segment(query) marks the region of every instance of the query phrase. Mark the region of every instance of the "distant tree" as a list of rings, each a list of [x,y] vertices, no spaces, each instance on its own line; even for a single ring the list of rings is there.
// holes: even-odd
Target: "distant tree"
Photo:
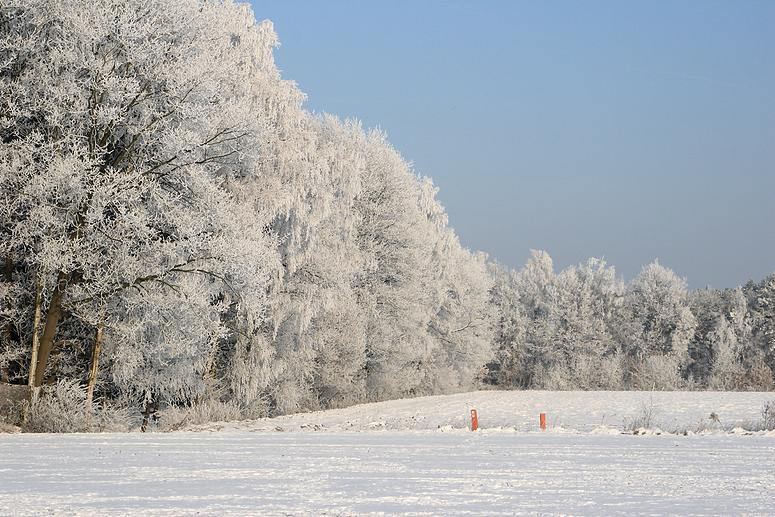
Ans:
[[[530,373],[527,381],[529,385],[536,382],[535,375],[551,367],[552,356],[554,352],[552,321],[550,317],[552,309],[551,305],[550,290],[555,277],[552,260],[548,253],[544,251],[531,250],[531,256],[524,267],[519,272],[516,279],[516,288],[519,294],[524,313],[528,323],[525,339],[527,354],[527,368]]]
[[[624,289],[624,283],[616,277],[615,270],[600,259],[589,259],[586,263],[565,269],[555,278],[550,290],[551,308],[550,319],[552,323],[554,352],[548,380],[550,386],[587,389],[612,388],[620,387],[622,379],[618,377],[618,348],[611,330],[614,319],[619,315]]]
[[[775,382],[773,375],[775,371],[775,274],[767,277],[757,284],[752,282],[746,285],[743,290],[747,299],[751,332],[750,346],[744,349],[744,360],[752,385],[757,389],[773,389]]]
[[[688,366],[688,372],[692,379],[701,384],[707,384],[713,365],[714,344],[711,335],[716,329],[719,323],[719,319],[724,317],[725,308],[724,297],[721,291],[713,289],[700,289],[689,294],[689,304],[697,323],[689,348],[690,362]]]
[[[712,355],[711,374],[707,384],[710,388],[722,390],[735,390],[740,389],[744,386],[745,378],[745,371],[740,360],[740,348],[735,331],[724,316],[718,318],[717,324],[708,336],[711,346]]]
[[[494,283],[491,295],[491,303],[493,308],[495,321],[494,340],[495,356],[494,361],[488,364],[488,374],[486,382],[508,388],[527,387],[531,376],[526,338],[529,322],[520,299],[520,294],[517,287],[518,280],[516,271],[506,269],[494,263],[490,268],[490,273],[494,278]]]
[[[673,271],[655,262],[646,266],[627,288],[624,301],[625,327],[629,332],[620,334],[624,351],[631,360],[633,386],[644,389],[673,389],[681,386],[681,379],[689,361],[689,344],[696,328],[696,321],[689,308],[686,281],[678,277]]]

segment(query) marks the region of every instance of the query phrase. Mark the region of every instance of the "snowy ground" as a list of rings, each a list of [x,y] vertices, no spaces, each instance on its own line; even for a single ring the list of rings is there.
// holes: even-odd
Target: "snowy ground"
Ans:
[[[761,411],[766,401],[775,401],[775,393],[699,392],[622,392],[481,391],[445,396],[427,397],[358,405],[343,409],[299,414],[247,422],[190,426],[188,430],[304,431],[437,430],[449,431],[464,430],[469,426],[470,409],[477,409],[480,428],[487,432],[523,432],[538,431],[539,413],[546,412],[548,426],[552,432],[616,432],[630,428],[645,416],[650,415],[650,428],[658,428],[668,432],[708,430],[740,426],[749,427],[761,419]],[[713,412],[718,420],[709,418]]]
[[[622,435],[613,423],[636,417],[642,401],[680,427],[703,420],[705,413],[716,412],[722,424],[757,420],[763,401],[775,398],[775,394],[653,394],[615,394],[516,392],[484,393],[424,398],[246,423],[209,426],[215,432],[79,435],[0,435],[0,515],[319,515],[409,514],[416,515],[611,514],[775,514],[775,433],[738,434],[718,431],[692,435]],[[461,428],[468,410],[465,400],[478,408],[484,431],[475,433],[454,427],[459,412]],[[538,409],[547,411],[556,425],[546,433],[535,430]],[[612,420],[610,427],[599,427],[603,413]]]

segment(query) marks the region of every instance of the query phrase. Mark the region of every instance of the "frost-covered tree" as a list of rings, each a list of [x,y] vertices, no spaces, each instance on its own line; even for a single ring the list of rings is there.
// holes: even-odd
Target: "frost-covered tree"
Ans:
[[[3,143],[0,153],[0,208],[4,233],[0,251],[29,291],[36,281],[42,285],[43,318],[39,329],[25,328],[40,335],[34,374],[36,386],[43,382],[62,320],[72,316],[93,323],[107,307],[121,307],[124,297],[146,297],[147,304],[158,303],[161,314],[171,305],[188,303],[180,291],[184,276],[202,276],[212,298],[223,290],[266,284],[271,240],[264,232],[265,215],[231,196],[226,184],[251,176],[263,125],[252,114],[257,99],[253,94],[257,43],[266,38],[267,27],[255,24],[248,8],[229,4],[219,5],[183,0],[162,3],[134,2],[71,2],[20,0],[2,8],[0,131]],[[121,312],[105,316],[115,339],[123,339]],[[209,331],[197,344],[206,347],[214,335]],[[187,351],[199,355],[201,348]]]
[[[508,270],[497,264],[492,264],[490,268],[490,273],[494,279],[494,283],[491,294],[491,303],[494,314],[494,339],[495,359],[487,365],[488,369],[487,383],[509,388],[526,386],[530,378],[530,366],[528,362],[528,352],[526,344],[526,338],[529,322],[522,304],[517,286],[517,271]]]
[[[623,329],[620,334],[623,350],[632,362],[632,382],[636,387],[648,389],[659,389],[676,388],[680,386],[683,372],[689,361],[689,343],[694,333],[696,321],[689,308],[686,281],[677,276],[674,272],[655,261],[644,267],[640,274],[629,284],[625,295]]]
[[[496,334],[498,358],[496,379],[511,385],[568,389],[620,388],[622,381],[622,354],[612,332],[620,316],[624,289],[623,282],[617,278],[614,270],[599,259],[591,259],[583,264],[570,267],[555,275],[550,256],[545,252],[534,251],[528,262],[522,270],[507,275],[497,272],[493,303],[497,306],[499,322]]]
[[[313,388],[319,407],[338,407],[365,399],[366,321],[354,287],[358,273],[363,267],[363,261],[355,239],[357,219],[355,201],[360,192],[360,177],[365,165],[363,157],[357,150],[363,145],[364,135],[359,124],[351,121],[341,122],[331,117],[327,117],[319,122],[319,155],[329,169],[329,182],[326,189],[329,207],[327,215],[315,230],[317,247],[307,256],[317,264],[318,278],[324,280],[320,287],[320,295],[315,300],[320,306],[311,325],[310,339],[315,349]]]
[[[438,190],[428,178],[421,182],[420,199],[420,210],[426,214],[426,239],[433,243],[430,270],[433,274],[430,284],[433,290],[433,303],[436,308],[428,324],[428,328],[434,348],[429,359],[419,369],[425,380],[427,392],[446,392],[473,387],[480,380],[483,366],[493,358],[493,326],[494,312],[490,302],[493,282],[487,267],[487,257],[481,253],[472,253],[462,247],[456,235],[447,225],[447,214],[436,198]]]
[[[599,388],[618,388],[621,382],[619,366],[620,359],[619,350],[611,331],[614,320],[620,313],[624,288],[623,282],[616,277],[615,270],[600,259],[589,259],[586,263],[563,270],[554,280],[550,289],[550,317],[552,332],[551,342],[554,346],[546,381],[549,386],[556,387],[592,389]]]
[[[688,373],[695,382],[703,383],[707,382],[712,366],[713,361],[714,339],[710,336],[716,329],[719,323],[719,319],[724,318],[724,307],[723,292],[713,289],[700,289],[690,294],[689,299],[692,312],[697,322],[694,335],[689,346],[689,351],[691,359],[688,369]]]
[[[690,366],[690,374],[695,382],[718,389],[745,389],[752,385],[749,374],[754,368],[755,362],[761,364],[761,355],[756,348],[751,326],[751,317],[748,310],[748,303],[741,288],[721,291],[708,289],[696,290],[691,296],[691,309],[698,323],[690,347],[692,362]]]
[[[530,258],[524,267],[518,272],[516,288],[520,295],[520,302],[523,306],[524,313],[529,323],[525,339],[528,353],[528,367],[531,374],[528,382],[532,383],[538,380],[533,376],[537,371],[540,377],[545,370],[551,367],[551,358],[554,348],[552,341],[553,331],[551,318],[551,286],[554,281],[555,275],[552,258],[544,251],[532,250]]]
[[[423,380],[420,374],[423,364],[430,360],[433,347],[427,328],[434,311],[429,283],[433,277],[430,268],[432,245],[425,237],[425,216],[418,208],[419,184],[408,165],[386,141],[384,134],[372,131],[365,142],[365,166],[361,179],[361,192],[356,201],[356,239],[364,264],[355,281],[356,293],[367,320],[366,362],[365,366],[368,395],[370,399],[383,399],[418,394]]]
[[[363,267],[355,239],[356,216],[354,206],[364,166],[363,154],[364,136],[358,123],[342,123],[331,117],[318,119],[306,115],[306,122],[298,122],[284,142],[297,141],[294,148],[283,150],[274,175],[282,179],[287,196],[279,208],[273,226],[279,241],[283,273],[273,288],[270,316],[275,353],[272,360],[277,374],[277,385],[272,398],[281,412],[341,404],[364,397],[364,322],[353,288],[356,273]],[[307,143],[298,142],[303,137]]]
[[[740,347],[734,330],[726,318],[722,316],[718,318],[716,326],[708,335],[712,353],[711,373],[708,382],[710,388],[722,390],[733,390],[743,388],[745,377],[745,371],[740,360]]]
[[[769,390],[775,386],[775,273],[758,283],[751,282],[743,288],[747,301],[749,321],[751,331],[750,346],[744,349],[744,361],[749,377],[749,382],[758,389]]]
[[[303,96],[294,83],[282,79],[271,54],[278,41],[270,23],[256,23],[249,7],[227,2],[202,3],[194,0],[155,2],[16,0],[0,9],[0,136],[0,253],[3,257],[0,364],[4,380],[30,377],[36,386],[48,379],[88,377],[89,389],[99,383],[101,396],[127,396],[155,404],[194,404],[206,400],[232,404],[249,414],[276,413],[347,404],[355,401],[453,390],[472,386],[491,353],[490,292],[492,283],[484,256],[466,251],[450,228],[431,182],[421,180],[379,132],[365,133],[358,123],[314,116],[302,109]]]
[[[665,389],[692,386],[739,389],[771,389],[775,364],[775,276],[737,290],[688,292],[685,281],[657,263],[650,264],[627,287],[602,260],[594,259],[556,273],[548,253],[535,250],[522,270],[509,271],[466,249],[450,226],[431,179],[420,177],[379,131],[364,131],[358,122],[311,114],[303,108],[304,93],[279,73],[272,54],[278,40],[270,22],[257,23],[250,7],[228,1],[11,0],[0,6],[0,381],[34,385],[57,382],[77,390],[86,383],[86,406],[120,400],[141,409],[196,405],[200,418],[245,417],[341,406],[364,401],[474,389],[482,379],[504,387]]]

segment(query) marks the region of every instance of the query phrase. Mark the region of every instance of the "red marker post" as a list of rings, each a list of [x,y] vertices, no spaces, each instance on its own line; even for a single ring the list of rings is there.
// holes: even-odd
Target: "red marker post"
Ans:
[[[477,431],[478,427],[478,417],[476,409],[472,409],[471,412],[471,431]]]
[[[545,431],[546,429],[546,414],[544,413],[540,413],[539,418],[540,427],[542,431]]]

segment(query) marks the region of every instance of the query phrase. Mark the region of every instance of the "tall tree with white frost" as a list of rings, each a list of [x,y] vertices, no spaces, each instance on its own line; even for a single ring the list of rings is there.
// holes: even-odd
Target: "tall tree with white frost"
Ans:
[[[432,285],[434,273],[431,266],[433,243],[429,238],[428,218],[419,208],[420,184],[408,165],[386,141],[382,133],[370,132],[366,142],[366,163],[361,182],[361,194],[356,201],[357,223],[356,240],[363,256],[364,266],[356,280],[356,293],[367,317],[366,372],[368,396],[374,400],[424,393],[422,372],[433,357],[434,344],[427,328],[434,314]]]
[[[494,361],[488,364],[488,375],[485,382],[509,388],[528,386],[531,376],[531,366],[529,362],[529,351],[527,347],[526,338],[530,322],[527,317],[525,308],[520,299],[520,293],[517,286],[519,274],[514,270],[507,270],[499,265],[492,265],[490,269],[494,280],[491,301],[494,310],[495,324],[494,336],[495,356]]]
[[[747,300],[752,335],[750,342],[752,346],[745,350],[744,355],[747,370],[753,384],[763,389],[775,389],[775,274],[771,274],[760,282],[756,283],[751,282],[745,286],[744,290]]]
[[[365,359],[365,324],[358,308],[352,286],[356,272],[362,267],[355,237],[354,201],[359,192],[360,178],[364,164],[362,149],[364,137],[358,124],[342,123],[331,117],[314,118],[299,111],[306,118],[289,131],[284,143],[297,142],[294,149],[282,149],[274,175],[282,180],[287,194],[278,208],[273,227],[279,240],[283,274],[272,289],[270,318],[275,351],[273,359],[277,385],[272,394],[277,411],[284,412],[337,405],[362,398],[364,394],[363,368]]]
[[[625,315],[623,319],[628,332],[622,335],[624,352],[632,359],[633,385],[645,389],[665,389],[680,387],[683,370],[689,362],[688,350],[690,341],[694,333],[696,321],[688,306],[688,294],[685,280],[678,277],[674,272],[655,261],[644,267],[641,272],[630,284],[625,295]]]
[[[127,300],[141,296],[146,304],[159,304],[161,314],[166,306],[188,302],[181,286],[182,277],[201,276],[197,289],[207,288],[213,296],[227,285],[249,285],[266,281],[266,250],[271,248],[260,213],[236,201],[223,186],[230,178],[251,175],[251,157],[262,128],[251,114],[253,102],[250,73],[254,50],[241,43],[258,30],[247,8],[182,0],[161,3],[21,0],[3,8],[2,69],[0,122],[3,144],[0,156],[0,199],[5,235],[0,253],[14,261],[14,267],[42,280],[45,308],[34,385],[42,384],[62,319],[73,315],[92,322],[105,305],[116,304],[106,323],[115,339],[123,339],[121,324]],[[218,333],[217,325],[201,336],[198,344],[205,347]]]
[[[528,385],[541,380],[534,377],[537,372],[540,378],[546,370],[552,366],[552,355],[555,347],[552,342],[553,330],[550,316],[552,311],[551,304],[550,290],[555,278],[553,262],[548,253],[538,250],[531,250],[531,256],[526,264],[518,273],[516,286],[525,315],[529,323],[525,337],[527,353]]]
[[[621,380],[619,366],[620,358],[619,349],[611,331],[613,322],[619,314],[624,290],[624,283],[616,277],[614,268],[607,266],[603,260],[594,258],[581,265],[568,267],[555,277],[549,290],[552,337],[551,367],[548,373],[547,385],[551,387],[593,389],[602,388],[615,389],[620,387]]]
[[[447,214],[436,198],[438,190],[428,178],[420,184],[420,210],[426,214],[426,239],[433,244],[430,267],[433,277],[430,284],[436,309],[427,326],[434,346],[429,358],[420,366],[420,374],[423,378],[428,393],[445,392],[473,387],[480,378],[482,367],[493,358],[494,309],[490,303],[493,281],[487,268],[486,257],[483,253],[473,254],[463,248],[454,232],[447,225]]]

